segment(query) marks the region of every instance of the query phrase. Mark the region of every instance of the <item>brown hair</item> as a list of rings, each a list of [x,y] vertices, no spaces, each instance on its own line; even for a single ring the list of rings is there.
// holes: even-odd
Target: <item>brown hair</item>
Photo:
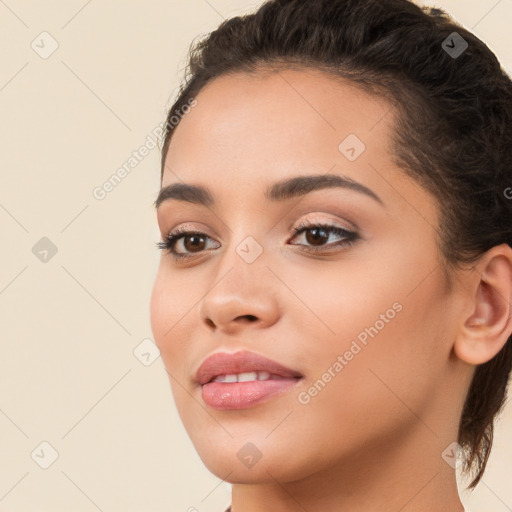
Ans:
[[[393,136],[395,162],[402,170],[433,194],[441,213],[439,240],[444,270],[474,263],[485,251],[504,242],[512,247],[512,200],[506,192],[512,184],[512,82],[490,49],[474,35],[455,22],[442,9],[422,8],[407,0],[268,0],[254,14],[230,18],[191,48],[186,78],[168,115],[162,151],[161,172],[163,177],[165,159],[171,137],[177,125],[171,118],[210,81],[222,75],[239,72],[254,73],[266,69],[313,67],[334,76],[352,80],[367,91],[384,95],[395,106],[398,115]],[[495,418],[505,402],[507,384],[512,365],[512,335],[501,351],[491,360],[477,367],[464,405],[459,426],[458,441],[465,453],[464,471],[475,474],[469,488],[474,488],[481,479],[491,450]]]

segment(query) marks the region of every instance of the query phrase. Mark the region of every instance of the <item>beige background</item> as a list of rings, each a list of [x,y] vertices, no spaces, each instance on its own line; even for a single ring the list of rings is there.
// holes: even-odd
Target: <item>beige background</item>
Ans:
[[[234,0],[102,0],[0,0],[0,67],[1,165],[0,214],[2,241],[0,268],[0,511],[151,511],[222,512],[230,501],[230,487],[203,467],[175,411],[168,380],[159,357],[154,358],[150,345],[149,300],[159,256],[154,244],[159,238],[152,202],[158,190],[159,153],[156,147],[101,201],[92,192],[128,160],[160,123],[176,92],[189,44],[196,37],[215,28],[223,18],[248,11],[260,1]],[[437,2],[480,37],[497,53],[505,68],[512,72],[512,0],[484,1],[445,0]],[[483,483],[464,501],[473,512],[503,512],[512,510],[512,402],[498,426],[494,450]],[[54,256],[43,243],[33,254],[32,248],[45,236],[58,250]],[[41,467],[52,462],[52,446],[59,456],[46,470]],[[59,47],[48,57],[53,44]]]

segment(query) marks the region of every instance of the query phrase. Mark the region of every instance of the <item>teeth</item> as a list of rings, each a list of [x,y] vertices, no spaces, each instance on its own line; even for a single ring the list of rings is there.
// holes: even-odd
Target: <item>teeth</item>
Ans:
[[[261,380],[268,380],[271,376],[269,372],[263,371],[256,372],[246,372],[237,374],[221,375],[218,376],[212,381],[217,382],[226,382],[230,383],[237,382],[243,382]]]
[[[247,373],[242,373],[238,374],[238,382],[242,382],[253,381],[258,380],[258,376],[257,372],[245,372]],[[236,377],[235,374],[234,377]]]

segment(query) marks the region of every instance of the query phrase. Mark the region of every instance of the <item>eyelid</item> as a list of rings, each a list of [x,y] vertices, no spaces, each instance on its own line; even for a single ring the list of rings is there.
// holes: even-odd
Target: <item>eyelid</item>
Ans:
[[[312,211],[309,207],[305,210],[299,209],[294,218],[299,218],[299,222],[308,221],[319,223],[333,223],[342,228],[352,231],[360,231],[359,227],[355,222],[351,220],[361,216],[361,212],[353,208],[348,205],[340,207],[338,212],[336,208],[332,208],[330,204],[324,206],[325,210],[321,211]],[[292,226],[297,222],[292,220]]]
[[[178,232],[189,231],[195,231],[200,232],[208,236],[217,240],[221,240],[221,237],[214,228],[208,227],[202,223],[197,223],[184,221],[176,224],[175,226],[169,229],[162,229],[162,238],[166,238],[169,234]]]
[[[305,215],[300,217],[297,222],[296,218],[287,227],[289,233],[294,234],[299,227],[305,227],[309,226],[313,227],[321,225],[340,229],[357,236],[362,239],[361,232],[359,228],[355,224],[344,217],[343,220],[339,218],[342,215],[338,215],[333,219],[333,213],[329,214],[326,212],[309,212]]]

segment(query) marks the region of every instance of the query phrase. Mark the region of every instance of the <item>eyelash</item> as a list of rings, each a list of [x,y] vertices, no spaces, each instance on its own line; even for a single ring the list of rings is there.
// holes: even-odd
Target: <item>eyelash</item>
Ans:
[[[360,238],[358,233],[333,225],[318,223],[311,223],[307,221],[301,223],[293,229],[293,239],[304,232],[315,229],[320,229],[345,238],[343,240],[323,246],[318,247],[312,246],[304,246],[306,251],[315,253],[331,251],[333,249],[325,249],[325,247],[351,246],[354,242]],[[193,229],[182,228],[178,228],[167,235],[164,241],[156,243],[158,250],[164,250],[172,255],[175,261],[182,261],[199,253],[186,254],[176,253],[174,249],[174,245],[178,240],[187,236],[197,235],[208,238],[211,238],[204,233]]]

